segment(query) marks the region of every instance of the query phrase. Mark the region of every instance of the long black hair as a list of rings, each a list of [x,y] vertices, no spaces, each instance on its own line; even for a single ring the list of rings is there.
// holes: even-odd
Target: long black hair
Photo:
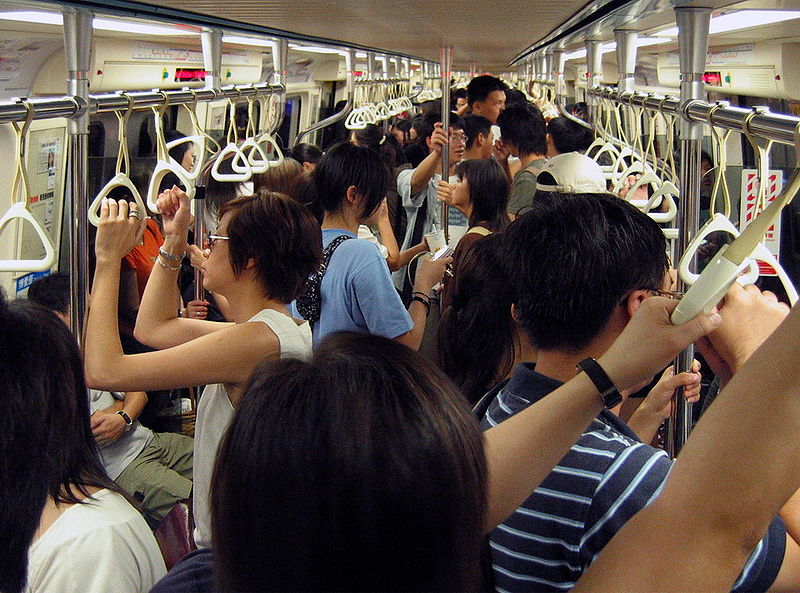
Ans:
[[[460,591],[477,589],[480,542],[486,501],[486,464],[481,437],[474,419],[450,380],[415,352],[391,340],[366,334],[338,333],[326,340],[309,362],[282,359],[257,369],[245,389],[242,402],[217,454],[211,495],[213,546],[219,591]]]
[[[502,231],[509,225],[507,210],[510,188],[508,179],[501,167],[496,161],[489,159],[469,159],[459,163],[456,168],[456,173],[459,179],[466,179],[473,210],[468,223],[470,227],[482,224],[493,232]]]
[[[27,579],[28,551],[38,527],[48,495],[57,503],[78,504],[89,496],[89,487],[106,488],[120,492],[104,471],[89,423],[90,411],[81,358],[76,341],[64,322],[46,308],[28,301],[8,302],[0,291],[0,427],[0,534],[0,591],[14,593],[23,590]]]
[[[458,260],[452,280],[451,304],[443,311],[437,331],[436,363],[459,388],[472,406],[496,383],[510,372],[520,347],[516,326],[511,315],[512,294],[509,279],[504,276],[503,255],[504,233],[494,233],[474,242]]]

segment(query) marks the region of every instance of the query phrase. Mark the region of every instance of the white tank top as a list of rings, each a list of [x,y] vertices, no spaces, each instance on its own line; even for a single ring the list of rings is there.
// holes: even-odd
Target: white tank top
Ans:
[[[194,444],[193,505],[195,524],[194,538],[198,547],[209,547],[211,543],[211,526],[209,494],[214,462],[219,444],[233,418],[235,410],[223,384],[214,384],[205,387],[197,409]],[[280,340],[280,358],[292,358],[307,359],[312,355],[312,335],[308,321],[298,325],[292,317],[272,309],[264,309],[247,322],[261,322],[267,325]]]

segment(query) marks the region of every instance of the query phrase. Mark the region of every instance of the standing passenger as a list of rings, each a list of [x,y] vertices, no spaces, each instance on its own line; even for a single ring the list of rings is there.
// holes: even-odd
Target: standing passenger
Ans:
[[[179,264],[188,247],[187,236],[191,217],[188,196],[178,189],[161,194],[157,203],[163,218],[166,239],[146,289],[136,328],[136,335],[148,345],[162,350],[136,355],[123,355],[115,329],[119,258],[139,240],[145,221],[139,220],[136,206],[107,200],[102,206],[96,244],[97,264],[86,330],[85,367],[90,387],[114,391],[164,389],[207,384],[199,403],[194,444],[194,495],[195,539],[199,547],[211,542],[208,496],[212,468],[219,441],[236,409],[244,384],[254,368],[264,360],[285,357],[304,357],[310,354],[311,338],[308,323],[290,317],[286,304],[296,297],[306,278],[320,262],[319,230],[310,212],[292,200],[269,192],[238,198],[221,207],[218,230],[208,236],[210,254],[203,263],[204,287],[227,298],[234,323],[219,323],[178,317],[173,301]]]
[[[505,106],[506,92],[507,87],[503,81],[493,76],[487,75],[482,75],[472,79],[467,86],[467,100],[471,114],[482,116],[489,120],[493,125],[497,123],[497,118],[503,110]]]
[[[448,258],[434,262],[422,262],[413,288],[420,294],[407,311],[392,284],[386,262],[375,244],[357,237],[358,227],[374,215],[383,201],[387,182],[387,173],[379,154],[367,148],[348,144],[341,144],[328,151],[315,170],[314,179],[318,204],[324,212],[322,227],[323,258],[327,264],[311,278],[296,306],[305,318],[314,320],[314,346],[318,346],[328,334],[340,331],[352,331],[374,334],[396,339],[414,349],[418,348],[423,335],[429,304],[428,296],[432,288],[442,277]]]
[[[466,139],[466,147],[463,156],[463,160],[476,159],[486,159],[491,158],[494,146],[494,135],[492,131],[492,126],[490,121],[484,117],[477,115],[468,115],[463,118],[464,124],[464,131]]]

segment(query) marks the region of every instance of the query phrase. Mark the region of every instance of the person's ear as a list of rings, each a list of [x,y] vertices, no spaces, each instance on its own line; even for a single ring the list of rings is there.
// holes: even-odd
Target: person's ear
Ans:
[[[510,310],[513,321],[517,324],[520,325],[522,324],[519,312],[515,304],[512,303]]]
[[[353,206],[358,205],[362,198],[356,186],[352,185],[347,188],[346,195],[346,200],[348,204]]]
[[[638,289],[631,292],[628,296],[624,304],[626,312],[629,318],[631,318],[644,300],[652,296],[652,291]]]

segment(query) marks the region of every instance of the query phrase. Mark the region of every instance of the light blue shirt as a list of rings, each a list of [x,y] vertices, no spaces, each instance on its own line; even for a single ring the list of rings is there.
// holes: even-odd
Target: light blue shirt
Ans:
[[[356,239],[354,233],[341,229],[324,229],[322,237],[323,248],[338,236],[348,235],[354,238],[343,242],[337,247],[331,258],[321,284],[321,310],[320,319],[313,327],[313,344],[315,349],[328,334],[340,331],[352,331],[394,338],[411,330],[414,324],[393,285],[387,264],[376,245],[366,240]]]

